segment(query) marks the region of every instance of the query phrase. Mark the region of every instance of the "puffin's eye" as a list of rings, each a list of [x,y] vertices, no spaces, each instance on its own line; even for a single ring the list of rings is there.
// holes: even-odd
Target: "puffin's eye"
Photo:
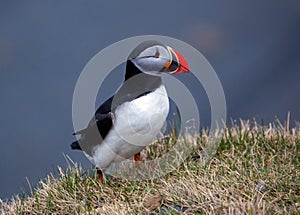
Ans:
[[[154,57],[157,58],[159,58],[160,54],[159,49],[157,47],[156,50]]]
[[[159,46],[152,46],[154,47],[150,47],[140,53],[137,57],[138,58],[157,58],[162,57],[160,56],[164,53],[161,53],[162,51]]]

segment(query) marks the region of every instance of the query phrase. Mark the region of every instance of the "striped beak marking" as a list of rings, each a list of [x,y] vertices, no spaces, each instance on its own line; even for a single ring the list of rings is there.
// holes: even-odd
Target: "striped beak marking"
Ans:
[[[167,72],[171,74],[177,74],[186,73],[190,72],[189,66],[187,60],[177,51],[170,47],[167,47],[171,57],[170,61],[167,62],[164,66],[164,72]]]

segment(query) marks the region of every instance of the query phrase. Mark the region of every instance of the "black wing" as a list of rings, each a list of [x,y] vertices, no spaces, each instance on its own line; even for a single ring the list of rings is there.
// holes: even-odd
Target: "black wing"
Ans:
[[[93,150],[96,145],[100,144],[105,137],[106,137],[110,130],[113,124],[113,114],[111,109],[112,99],[113,101],[113,96],[107,100],[99,107],[95,113],[94,117],[91,119],[88,125],[85,129],[73,133],[73,135],[81,135],[80,140],[76,141],[71,144],[71,148],[85,151],[87,154],[92,155]],[[101,140],[99,137],[99,132],[102,138]]]
[[[112,127],[113,123],[113,115],[114,109],[113,111],[111,107],[114,96],[105,101],[97,110],[94,116],[90,121],[88,125],[85,129],[75,132],[74,135],[80,134],[81,138],[77,141],[76,141],[71,144],[71,148],[85,151],[87,154],[92,155],[93,150],[96,145],[101,144],[101,142],[107,135]],[[169,97],[170,110],[166,122],[167,120],[165,135],[175,134],[177,136],[179,135],[181,127],[181,121],[180,112],[175,102]],[[133,99],[129,97],[121,100],[123,102]],[[99,140],[99,132],[101,135],[102,139]]]

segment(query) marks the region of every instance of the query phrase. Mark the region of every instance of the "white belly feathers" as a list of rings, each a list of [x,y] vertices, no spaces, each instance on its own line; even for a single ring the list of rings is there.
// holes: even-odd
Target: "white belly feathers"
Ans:
[[[167,93],[164,85],[162,85],[154,91],[130,102],[126,102],[118,107],[115,112],[115,120],[112,128],[102,143],[96,147],[94,155],[90,160],[99,168],[104,169],[114,162],[119,162],[130,157],[139,152],[146,146],[150,144],[154,140],[164,124],[169,111],[169,103]]]

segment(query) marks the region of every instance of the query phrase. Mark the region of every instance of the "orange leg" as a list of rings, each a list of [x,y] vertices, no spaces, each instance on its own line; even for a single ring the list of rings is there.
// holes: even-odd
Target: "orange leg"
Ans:
[[[102,170],[101,170],[97,168],[96,171],[97,169],[97,173],[100,185],[104,184],[103,183],[103,175]]]
[[[134,159],[139,166],[141,160],[140,153],[140,152],[134,155]]]

